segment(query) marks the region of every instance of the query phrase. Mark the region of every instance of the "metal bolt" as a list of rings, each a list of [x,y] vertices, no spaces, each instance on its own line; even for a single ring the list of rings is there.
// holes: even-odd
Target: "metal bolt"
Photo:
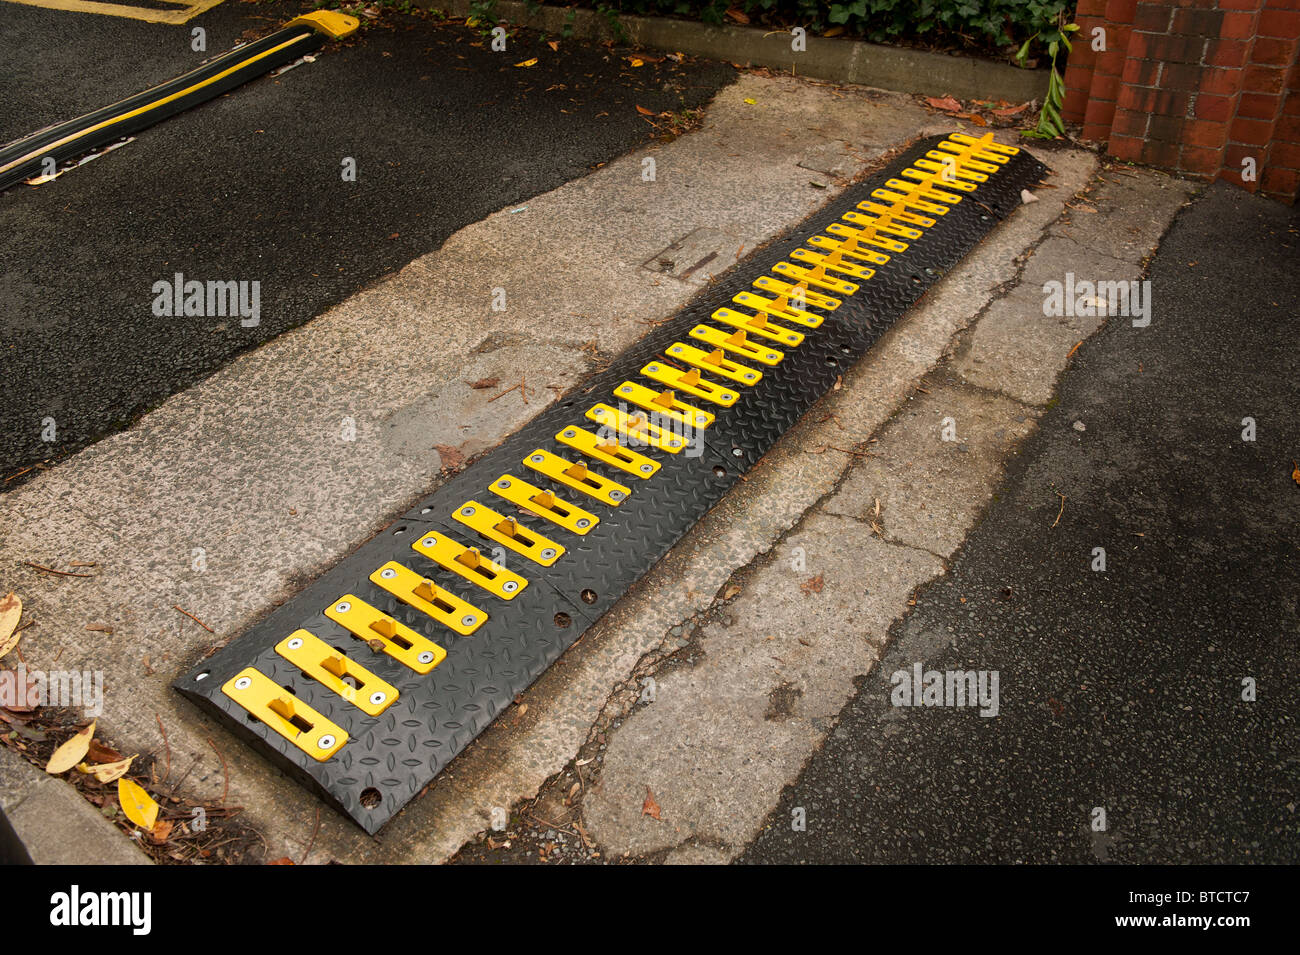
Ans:
[[[576,526],[579,528],[584,529],[590,526],[590,520],[586,518],[581,518],[576,521]]]
[[[703,414],[701,414],[696,416],[695,420],[697,424],[704,425],[707,421],[707,417]]]
[[[743,450],[738,447],[733,447],[732,455],[736,457],[740,457],[743,456]]]
[[[681,348],[678,346],[674,346],[670,349],[670,353],[677,354],[681,353]]]
[[[647,366],[646,371],[651,372],[655,372],[659,370],[658,365],[652,364]]]
[[[471,626],[475,624],[477,620],[476,615],[468,614],[463,616],[461,622],[463,626]]]
[[[462,508],[461,512],[463,516],[472,516],[475,512],[475,508],[469,506]]]
[[[617,490],[610,490],[608,495],[611,500],[616,501],[622,500],[625,496],[624,492]]]
[[[545,548],[540,551],[540,557],[544,560],[550,560],[556,556],[556,550],[553,548]]]
[[[624,386],[619,389],[621,393],[631,394],[633,390],[631,386]]]
[[[504,489],[511,487],[511,482],[508,480],[502,480],[498,482],[497,486]]]
[[[251,678],[247,677],[242,677],[236,681],[235,686],[236,690],[243,690],[249,688],[252,682]]]
[[[345,601],[338,603],[335,607],[337,613],[347,613],[351,608],[351,604]]]
[[[575,437],[576,432],[572,429],[569,429],[563,432],[564,437],[571,438]]]
[[[643,473],[651,473],[654,469],[652,464],[646,463],[648,464],[642,464],[639,469]]]
[[[334,736],[330,734],[326,734],[319,738],[317,744],[318,748],[322,750],[327,750],[333,747],[336,741]]]
[[[424,664],[431,662],[434,658],[434,654],[430,651],[424,651],[418,655],[417,659],[419,663]]]
[[[778,360],[778,356],[774,353],[768,353],[766,357],[769,361],[774,361]]]
[[[436,543],[436,539],[432,538],[427,538],[422,541],[422,545],[428,547],[433,547]]]
[[[370,704],[377,706],[382,704],[386,701],[387,697],[385,693],[381,691],[376,691],[370,696]]]
[[[667,442],[667,447],[679,447],[682,443],[676,439],[672,439]]]
[[[296,650],[302,647],[304,642],[301,638],[292,638],[287,645],[288,649],[292,650]]]
[[[545,459],[543,455],[539,454],[535,454],[530,457],[530,460],[537,463],[543,462]]]
[[[746,373],[742,376],[746,380],[754,380],[756,374],[752,373]]]
[[[380,571],[380,575],[382,579],[392,579],[397,576],[396,571],[392,568],[386,568]]]
[[[510,580],[502,583],[502,588],[505,592],[510,593],[517,591],[519,586],[517,582]]]

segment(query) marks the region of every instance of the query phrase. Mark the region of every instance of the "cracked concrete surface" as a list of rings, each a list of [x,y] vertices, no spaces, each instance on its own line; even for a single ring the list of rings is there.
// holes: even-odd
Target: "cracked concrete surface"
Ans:
[[[904,401],[876,438],[857,447],[870,449],[843,462],[841,477],[796,523],[763,565],[740,577],[744,590],[726,610],[725,624],[704,627],[693,663],[658,675],[655,701],[631,709],[609,729],[595,784],[581,801],[582,822],[607,858],[664,854],[668,862],[721,863],[735,857],[758,833],[777,803],[783,786],[796,777],[854,691],[854,678],[867,673],[879,658],[891,624],[907,612],[910,594],[941,574],[983,512],[1000,481],[1006,462],[1034,427],[1076,342],[1096,331],[1107,319],[1045,316],[1043,284],[1072,272],[1091,281],[1139,279],[1147,257],[1191,189],[1153,173],[1130,176],[1147,187],[1113,189],[1114,175],[1099,176],[1087,201],[1062,207],[1093,176],[1090,162],[1082,160],[1072,183],[1068,156],[1053,155],[1060,194],[1026,206],[926,297],[926,303],[891,331],[917,345],[926,340],[917,327],[939,314],[962,317],[939,328],[956,337],[931,359],[950,356]],[[1058,233],[1070,230],[1069,214],[1103,216],[1124,238],[1098,253]],[[857,399],[859,382],[851,374],[822,407],[833,422],[843,404]],[[772,454],[768,471],[790,476],[794,470],[781,458],[800,429],[793,430]],[[647,789],[661,808],[658,819],[641,811]],[[852,448],[865,436],[850,428],[837,447]],[[856,372],[882,353],[872,352]],[[1022,243],[1008,254],[1007,240]]]
[[[31,661],[106,670],[105,734],[137,749],[162,748],[154,714],[166,724],[174,760],[189,763],[195,792],[221,792],[224,774],[206,739],[215,740],[229,765],[230,797],[266,835],[271,855],[303,855],[319,803],[170,692],[168,681],[215,638],[175,611],[181,605],[228,640],[373,533],[437,480],[441,445],[469,454],[499,441],[583,375],[597,358],[624,348],[692,295],[698,286],[642,265],[702,227],[740,239],[744,254],[836,193],[809,185],[810,167],[847,176],[914,136],[949,129],[902,96],[745,75],[711,104],[703,130],[639,153],[461,231],[439,250],[167,402],[134,427],[83,452],[0,500],[0,569],[39,623],[23,644]],[[1051,235],[1061,257],[1077,242],[1093,248],[1092,223],[1060,219],[1067,202],[1097,171],[1091,153],[1059,150],[1048,156],[1055,184],[1000,227],[925,297],[658,567],[552,668],[376,840],[324,809],[311,860],[429,862],[445,859],[488,825],[491,811],[532,797],[587,741],[611,694],[676,626],[711,607],[737,570],[749,576],[725,623],[710,622],[700,635],[704,664],[665,675],[657,703],[637,709],[610,737],[603,770],[584,810],[591,829],[610,854],[674,849],[668,861],[724,861],[736,853],[821,738],[914,588],[942,571],[1000,474],[1001,456],[1029,429],[1080,328],[1032,338],[1034,349],[1012,350],[1032,323],[1032,289],[1004,296],[1021,268],[1017,255]],[[1142,173],[1128,184],[1135,212],[1097,197],[1097,207],[1126,237],[1103,250],[1134,276],[1187,190],[1162,177]],[[94,580],[51,579],[23,564],[97,560]],[[658,829],[636,814],[651,783],[666,811]],[[503,390],[524,376],[530,391],[500,397],[468,383],[495,376]],[[959,449],[937,441],[933,418],[955,417]],[[928,467],[945,468],[962,483],[908,484]],[[882,538],[864,514],[865,497],[882,498]],[[848,453],[881,432],[869,458]],[[947,373],[932,381],[936,364],[956,353]],[[790,564],[795,546],[804,547],[805,571]],[[655,181],[641,178],[646,157],[655,158]],[[505,289],[506,311],[491,308],[497,288]],[[112,635],[84,630],[91,623],[112,625]],[[799,586],[820,574],[820,593]]]

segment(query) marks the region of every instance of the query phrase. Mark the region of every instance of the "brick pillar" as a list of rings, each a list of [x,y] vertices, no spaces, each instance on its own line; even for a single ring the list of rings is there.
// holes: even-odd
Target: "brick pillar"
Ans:
[[[1297,191],[1297,174],[1295,120],[1286,118],[1285,111],[1293,97],[1300,31],[1300,4],[1291,0],[1267,0],[1259,15],[1243,76],[1243,89],[1233,121],[1229,128],[1227,156],[1219,176],[1275,198],[1295,199]],[[1248,157],[1255,157],[1259,178],[1254,182],[1241,182],[1241,160]]]
[[[1202,179],[1221,178],[1287,201],[1295,201],[1300,183],[1300,0],[1080,0],[1076,20],[1080,26],[1065,76],[1067,94],[1063,114],[1068,121],[1083,125],[1082,138],[1105,142],[1115,157],[1161,167]],[[1092,32],[1097,26],[1105,30],[1105,50],[1094,50]],[[1242,180],[1243,159],[1253,161],[1256,177]]]

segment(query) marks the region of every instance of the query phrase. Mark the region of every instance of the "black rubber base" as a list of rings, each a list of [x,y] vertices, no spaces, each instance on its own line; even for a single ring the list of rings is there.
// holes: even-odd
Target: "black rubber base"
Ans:
[[[1020,190],[1041,179],[1047,168],[1022,151],[884,265],[835,311],[823,313],[825,320],[773,367],[759,366],[765,377],[728,410],[680,393],[682,399],[717,414],[695,456],[637,449],[662,465],[647,481],[595,464],[592,471],[632,488],[619,507],[606,506],[520,465],[537,447],[576,461],[580,454],[554,440],[558,431],[573,425],[599,430],[584,414],[597,402],[618,406],[615,388],[627,380],[646,383],[639,370],[676,341],[690,343],[689,330],[709,317],[795,249],[834,222],[937,143],[927,139],[729,272],[601,373],[576,388],[245,634],[177,681],[174,685],[373,834],[433,779],[474,737],[662,557],[893,322],[1000,221],[1021,205]],[[489,553],[494,546],[449,517],[472,498],[510,515],[516,510],[487,490],[503,474],[515,475],[599,515],[600,523],[583,537],[536,517],[521,516],[521,522],[566,546],[567,553],[548,570],[514,554],[507,564],[530,581],[517,599],[506,602],[437,567],[410,548],[430,528]],[[346,730],[350,740],[329,762],[316,762],[235,704],[220,689],[228,679],[251,665]],[[275,644],[301,626],[339,648],[398,688],[401,698],[378,717],[369,717],[275,653]],[[383,654],[373,654],[349,632],[323,615],[323,609],[350,592],[445,647],[449,655],[435,670],[422,677]],[[369,582],[369,574],[394,559],[490,613],[490,620],[470,637],[458,636]]]

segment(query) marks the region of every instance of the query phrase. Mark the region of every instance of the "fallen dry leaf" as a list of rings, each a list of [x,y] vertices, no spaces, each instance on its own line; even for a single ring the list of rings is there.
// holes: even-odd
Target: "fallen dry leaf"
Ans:
[[[730,585],[725,590],[723,594],[723,600],[729,600],[737,596],[741,593],[742,589],[739,585]]]
[[[171,820],[158,820],[149,832],[149,839],[155,844],[162,844],[166,842],[172,831],[174,824]]]
[[[454,447],[445,445],[435,445],[433,450],[437,451],[440,457],[442,467],[450,469],[455,469],[461,466],[465,460],[464,454]]]
[[[157,821],[159,806],[149,794],[140,785],[127,778],[123,777],[118,780],[118,789],[119,803],[128,819],[147,832],[152,832]]]
[[[1300,464],[1298,464],[1293,459],[1293,471],[1291,475],[1292,479],[1298,484],[1300,484]]]
[[[963,108],[961,103],[950,95],[942,97],[926,97],[925,102],[932,107],[938,109],[949,112],[960,112]]]
[[[99,632],[112,635],[114,631],[112,627],[104,624],[93,624],[91,625],[87,625],[84,629],[91,632]]]
[[[12,591],[0,601],[0,659],[15,648],[21,638],[21,633],[14,634],[22,614],[22,601]]]
[[[646,797],[642,809],[642,815],[649,815],[659,821],[661,810],[654,797],[654,795],[648,786],[646,788]]]
[[[46,772],[53,775],[58,775],[72,768],[82,761],[85,757],[94,734],[96,724],[93,720],[89,725],[59,746],[52,755],[46,767]]]
[[[286,857],[283,857],[267,862],[266,865],[287,865],[291,866],[296,864],[292,860]]]
[[[531,58],[531,59],[514,64],[518,68],[525,68],[535,66],[538,62],[538,58]]]
[[[470,389],[481,390],[493,388],[499,385],[501,379],[498,377],[489,377],[479,379],[469,384]]]
[[[818,574],[799,586],[804,595],[808,595],[814,593],[821,593],[824,587],[824,575]]]
[[[121,778],[129,769],[136,756],[134,755],[118,761],[93,765],[85,763],[79,763],[76,768],[84,774],[91,775],[100,783],[111,783]]]
[[[742,24],[750,24],[750,19],[747,14],[740,9],[734,7],[726,10],[726,16],[735,22]]]
[[[558,41],[548,41],[548,46],[554,51],[558,51],[559,45]]]
[[[651,116],[655,115],[654,112],[639,105],[636,105],[637,112],[643,115],[647,116]]]
[[[992,110],[993,114],[1000,117],[1010,117],[1018,115],[1026,110],[1030,104],[1029,101],[1018,106],[995,109]]]

